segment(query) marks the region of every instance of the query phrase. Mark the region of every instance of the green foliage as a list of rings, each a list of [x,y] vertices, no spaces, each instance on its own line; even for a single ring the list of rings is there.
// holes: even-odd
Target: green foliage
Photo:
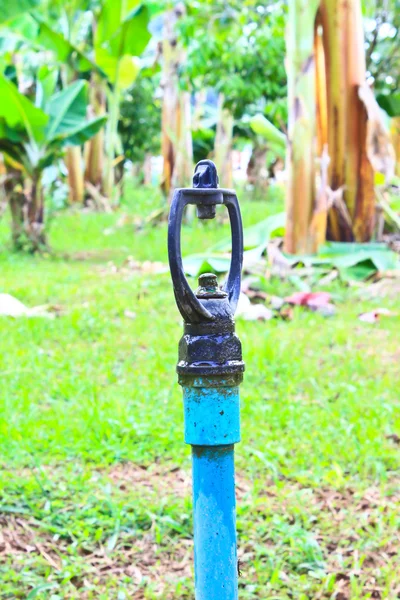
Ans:
[[[196,163],[210,155],[214,147],[215,139],[215,130],[206,128],[200,128],[192,131],[193,157],[194,163]]]
[[[18,88],[5,77],[0,74],[0,93],[2,100],[0,104],[0,113],[1,139],[11,142],[20,141],[24,139],[39,142],[43,140],[45,136],[45,130],[48,120],[48,116],[41,109],[37,107],[25,96],[18,91]]]
[[[377,102],[390,117],[395,117],[400,116],[400,93],[394,94],[385,93],[387,94],[381,94],[377,96]]]
[[[285,3],[279,2],[266,6],[252,0],[244,3],[239,0],[227,3],[223,1],[200,0],[188,6],[188,15],[181,23],[181,32],[188,48],[187,65],[183,67],[182,77],[196,89],[211,87],[225,96],[225,106],[229,108],[238,120],[246,112],[263,109],[278,126],[286,122],[286,78],[284,66],[285,44],[284,45]]]
[[[261,114],[258,114],[250,119],[250,125],[252,129],[256,134],[261,136],[268,144],[269,148],[280,156],[285,156],[287,140],[286,136]]]
[[[4,22],[26,12],[35,8],[40,4],[40,0],[0,0],[0,22]]]
[[[46,107],[46,111],[49,115],[49,123],[46,132],[46,138],[52,143],[56,141],[60,142],[63,146],[68,145],[81,145],[87,141],[98,132],[107,120],[106,116],[99,117],[88,121],[86,117],[88,100],[87,99],[88,83],[82,80],[78,80],[67,87],[50,98]]]
[[[397,91],[400,86],[399,36],[400,28],[400,5],[399,0],[389,0],[385,2],[378,0],[365,0],[364,5],[367,67],[376,93],[381,94],[390,94]]]
[[[61,65],[70,62],[71,66],[76,64],[76,69],[82,72],[96,69],[96,65],[79,49],[59,32],[53,28],[41,18],[35,15],[35,19],[38,24],[38,32],[35,41],[44,48],[53,52],[58,64]]]
[[[107,75],[112,84],[122,89],[130,87],[138,74],[140,67],[137,57],[143,52],[151,37],[147,28],[150,17],[147,7],[135,0],[130,0],[126,2],[122,0],[105,0],[98,18],[94,41],[95,61]]]
[[[88,121],[86,117],[87,105],[87,83],[81,80],[75,82],[63,90],[51,96],[45,103],[44,110],[36,106],[25,96],[20,93],[14,84],[8,81],[4,76],[0,76],[0,92],[3,99],[0,110],[0,149],[12,164],[19,169],[24,170],[31,175],[40,171],[50,164],[66,145],[80,145],[96,134],[106,121],[106,117],[101,117]]]
[[[161,112],[160,102],[155,98],[156,84],[156,79],[144,77],[139,77],[134,85],[128,90],[124,94],[120,109],[120,117],[118,125],[118,132],[121,138],[124,156],[133,162],[143,162],[146,153],[158,154],[160,150]]]

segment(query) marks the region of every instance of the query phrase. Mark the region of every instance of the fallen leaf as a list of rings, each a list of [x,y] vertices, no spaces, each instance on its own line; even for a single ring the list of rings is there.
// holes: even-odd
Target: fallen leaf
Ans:
[[[270,320],[275,316],[274,312],[268,308],[263,304],[251,304],[250,299],[242,292],[239,297],[238,305],[237,307],[236,316],[245,320],[252,321],[259,320],[263,321]]]
[[[270,296],[269,299],[269,304],[271,309],[276,310],[281,310],[285,303],[284,299],[278,296]]]
[[[136,313],[132,311],[129,310],[125,310],[124,312],[124,316],[131,319],[135,319],[136,317]]]
[[[0,316],[6,316],[16,318],[25,316],[28,317],[39,317],[54,318],[55,314],[50,313],[48,305],[29,308],[17,299],[9,294],[3,293],[0,296]],[[57,312],[59,307],[56,307],[53,312]]]
[[[273,311],[269,309],[263,304],[252,304],[250,308],[243,316],[244,320],[251,321],[256,320],[265,321],[273,319],[275,315]]]
[[[360,314],[358,317],[359,320],[368,323],[375,323],[379,321],[381,316],[396,316],[397,313],[395,313],[385,308],[379,308],[372,311]]]
[[[8,294],[0,294],[0,314],[6,316],[17,317],[22,316],[26,316],[28,310],[26,306],[21,302],[12,296]]]
[[[284,298],[285,302],[295,305],[307,306],[315,308],[328,305],[332,296],[327,292],[297,292]]]
[[[328,304],[320,306],[313,307],[311,303],[309,306],[311,309],[316,311],[320,314],[325,317],[330,317],[335,315],[336,313],[336,308],[332,303],[328,303]]]

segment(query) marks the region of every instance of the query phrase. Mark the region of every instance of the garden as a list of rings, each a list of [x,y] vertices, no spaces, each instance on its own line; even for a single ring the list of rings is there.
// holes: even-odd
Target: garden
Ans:
[[[241,388],[241,442],[235,445],[238,581],[240,600],[395,599],[400,596],[400,409],[399,405],[400,247],[400,178],[399,13],[395,2],[325,1],[256,2],[199,0],[183,3],[106,0],[4,0],[1,5],[0,48],[0,599],[53,600],[194,599],[191,447],[185,444],[182,393],[176,373],[182,319],[176,306],[168,261],[168,215],[174,188],[191,188],[195,162],[210,157],[217,166],[221,188],[233,188],[238,196],[244,228],[244,254],[241,290],[235,320],[246,367]],[[215,219],[200,220],[189,205],[182,226],[183,266],[193,290],[201,273],[215,273],[222,284],[230,265],[230,224],[224,207],[217,207]]]

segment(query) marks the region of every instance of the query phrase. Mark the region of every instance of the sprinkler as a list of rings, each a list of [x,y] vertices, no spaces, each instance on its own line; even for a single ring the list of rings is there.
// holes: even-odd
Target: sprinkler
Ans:
[[[170,269],[176,302],[184,322],[184,332],[179,344],[179,357],[177,366],[178,380],[183,389],[185,442],[192,446],[194,538],[195,600],[236,600],[238,596],[238,576],[234,458],[234,445],[240,441],[240,417],[239,386],[243,378],[244,365],[240,340],[235,333],[234,315],[240,292],[243,255],[243,230],[238,200],[234,190],[219,189],[216,168],[212,161],[203,160],[196,165],[192,188],[175,189],[169,216],[168,247]],[[215,274],[206,273],[199,276],[197,291],[192,290],[185,276],[181,252],[181,226],[185,207],[190,204],[195,205],[199,219],[211,219],[215,217],[217,205],[224,205],[228,210],[231,228],[232,248],[230,269],[225,283],[221,289]]]

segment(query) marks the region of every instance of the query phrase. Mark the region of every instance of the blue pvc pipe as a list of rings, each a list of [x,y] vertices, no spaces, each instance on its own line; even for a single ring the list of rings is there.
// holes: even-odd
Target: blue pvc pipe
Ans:
[[[184,409],[185,431],[185,442],[192,445],[205,446],[229,445],[240,442],[240,411],[239,386],[225,386],[216,384],[210,379],[199,379],[194,381],[193,386],[184,386]]]
[[[234,445],[209,447],[203,446],[192,446],[193,476],[194,532],[195,578],[196,600],[237,600],[238,596],[236,534],[234,468]]]
[[[195,582],[195,600],[238,600],[238,582],[236,536],[236,513],[234,467],[234,444],[240,441],[240,412],[239,387],[232,384],[231,380],[211,377],[195,377],[183,385],[185,424],[185,442],[192,445],[194,525]]]

